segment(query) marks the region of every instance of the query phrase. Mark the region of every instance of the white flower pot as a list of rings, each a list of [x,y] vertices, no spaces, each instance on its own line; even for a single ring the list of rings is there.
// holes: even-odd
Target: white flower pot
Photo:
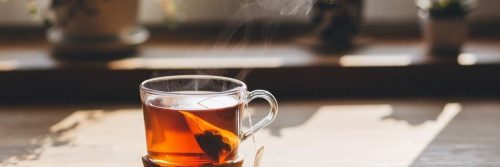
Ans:
[[[468,28],[467,27],[467,22],[465,18],[458,18],[438,19],[422,18],[422,31],[424,36],[424,40],[429,53],[433,55],[444,55],[457,56],[461,51],[462,47],[466,40]]]
[[[65,3],[52,7],[54,26],[48,30],[48,40],[54,44],[53,50],[54,55],[61,58],[104,59],[127,56],[132,54],[136,50],[136,46],[146,41],[149,35],[146,29],[139,25],[137,19],[137,15],[139,0],[66,0]]]

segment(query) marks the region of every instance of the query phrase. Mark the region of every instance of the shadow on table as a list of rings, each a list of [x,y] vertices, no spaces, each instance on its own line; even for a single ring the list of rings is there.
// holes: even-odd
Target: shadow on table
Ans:
[[[47,147],[57,147],[67,145],[71,143],[72,138],[65,136],[74,129],[78,127],[82,120],[86,120],[95,119],[90,115],[77,119],[69,118],[75,115],[76,111],[81,110],[86,110],[86,108],[78,107],[58,107],[36,106],[14,106],[10,107],[0,107],[0,134],[1,138],[0,143],[0,166],[15,166],[18,162],[28,160],[37,160]],[[54,125],[62,125],[58,127]],[[102,110],[106,112],[107,110]]]
[[[344,101],[344,102],[327,101],[309,102],[302,104],[303,102],[290,103],[279,108],[280,111],[275,121],[266,128],[270,130],[271,135],[277,137],[281,137],[282,135],[281,131],[286,128],[298,127],[306,123],[321,107],[330,105],[337,106],[337,105],[341,106],[346,105],[355,107],[359,106],[363,106],[366,104],[387,104],[386,101],[375,102],[371,101],[348,102]],[[387,103],[392,107],[392,112],[388,115],[380,119],[383,120],[389,120],[389,119],[406,122],[412,126],[418,126],[429,121],[436,121],[438,117],[442,112],[445,102],[438,102],[429,104],[428,101],[416,102],[412,101],[412,102]],[[254,109],[257,110],[252,118],[254,122],[263,118],[267,113],[265,108],[261,106]],[[244,119],[244,123],[248,122]]]
[[[2,139],[0,143],[0,165],[15,165],[8,161],[35,159],[37,159],[42,151],[42,147],[45,142],[45,139],[49,138],[53,135],[50,131],[50,127],[65,118],[73,112],[62,109],[46,109],[35,107],[18,107],[2,107],[0,110],[0,135]]]
[[[500,158],[497,157],[500,155],[500,135],[499,131],[500,123],[500,104],[498,103],[479,103],[463,104],[462,110],[454,118],[433,140],[420,154],[412,163],[411,166],[496,166],[500,166]]]
[[[425,123],[429,121],[436,121],[439,115],[441,114],[446,103],[442,102],[431,103],[427,102],[420,102],[423,104],[419,105],[419,102],[391,104],[392,108],[392,113],[382,118],[382,120],[392,120],[408,122],[407,123],[412,126],[417,126]]]
[[[286,128],[290,128],[299,126],[307,122],[318,110],[324,103],[299,102],[293,103],[291,104],[280,106],[278,115],[272,124],[271,124],[265,128],[269,129],[272,136],[278,137],[282,137],[281,131]],[[254,124],[255,123],[263,118],[267,113],[268,108],[262,107],[264,105],[259,105],[253,112],[252,120]],[[248,119],[244,119],[244,124],[248,123]]]

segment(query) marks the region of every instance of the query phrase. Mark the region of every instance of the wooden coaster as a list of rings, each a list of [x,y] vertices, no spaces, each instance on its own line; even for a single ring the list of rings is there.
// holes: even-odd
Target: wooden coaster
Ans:
[[[238,160],[228,162],[224,164],[215,165],[211,165],[211,164],[196,166],[199,167],[242,167],[243,163],[243,159],[236,159]],[[189,166],[169,165],[159,164],[158,164],[150,160],[147,156],[143,156],[142,159],[142,160],[144,167],[191,167]]]

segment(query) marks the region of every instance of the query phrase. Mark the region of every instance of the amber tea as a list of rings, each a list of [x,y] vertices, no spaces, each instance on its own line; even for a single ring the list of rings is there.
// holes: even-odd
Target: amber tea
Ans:
[[[173,100],[159,97],[148,100],[143,104],[147,143],[148,153],[149,157],[161,163],[161,161],[172,163],[176,162],[184,164],[216,164],[231,160],[236,158],[239,144],[239,121],[243,105],[238,100],[231,97],[220,96],[218,97],[187,97],[180,99]]]
[[[245,83],[235,79],[217,76],[195,75],[181,75],[153,78],[142,82],[140,86],[140,92],[143,109],[146,133],[147,155],[142,159],[145,166],[195,166],[238,167],[242,165],[244,158],[238,154],[240,142],[245,140],[256,132],[270,124],[275,119],[278,109],[276,100],[272,94],[263,90],[256,90],[248,92]],[[246,104],[257,98],[261,98],[269,102],[271,108],[267,116],[246,130],[241,130],[242,118]]]

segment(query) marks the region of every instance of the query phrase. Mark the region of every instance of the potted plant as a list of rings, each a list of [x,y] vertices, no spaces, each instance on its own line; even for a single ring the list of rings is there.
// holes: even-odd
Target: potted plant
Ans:
[[[353,39],[359,29],[362,17],[363,0],[317,0],[313,7],[313,16],[312,21],[314,25],[315,30],[318,34],[320,40],[330,48],[339,49],[345,49],[351,47]]]
[[[39,13],[50,24],[50,28],[47,33],[48,40],[53,44],[53,55],[60,58],[79,59],[106,59],[131,55],[136,50],[136,46],[144,42],[148,37],[148,31],[138,24],[137,15],[139,0],[38,0],[36,5],[31,5],[38,7],[37,10],[31,10]]]
[[[419,8],[419,15],[422,21],[422,29],[425,43],[427,46],[428,52],[433,55],[458,55],[461,51],[462,46],[466,40],[468,30],[466,17],[471,10],[476,6],[477,2],[474,0],[417,0],[416,3]]]

